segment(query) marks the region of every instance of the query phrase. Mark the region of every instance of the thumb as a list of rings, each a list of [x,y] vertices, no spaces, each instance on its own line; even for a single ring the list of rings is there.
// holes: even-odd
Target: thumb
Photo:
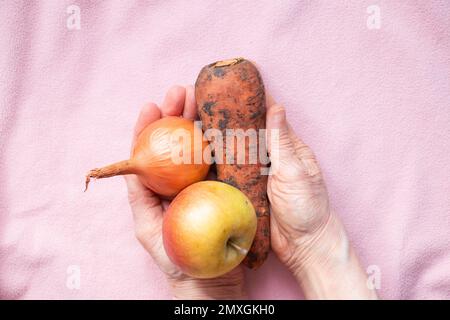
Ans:
[[[159,197],[151,191],[143,186],[135,175],[126,175],[125,178],[128,190],[128,197],[135,225],[135,233],[136,237],[146,250],[155,258],[159,246],[158,242],[162,231],[162,227],[163,209]]]
[[[268,109],[266,119],[266,134],[267,146],[271,162],[271,167],[273,172],[276,172],[284,167],[282,163],[292,163],[297,161],[295,154],[295,147],[290,138],[289,133],[289,126],[287,122],[285,109],[282,106],[274,104]]]

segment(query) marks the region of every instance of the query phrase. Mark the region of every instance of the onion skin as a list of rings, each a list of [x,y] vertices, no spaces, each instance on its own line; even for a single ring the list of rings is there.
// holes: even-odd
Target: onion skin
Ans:
[[[118,175],[132,174],[136,174],[141,182],[148,188],[164,198],[171,199],[183,189],[192,184],[204,180],[209,170],[209,164],[204,161],[203,156],[205,150],[208,146],[208,142],[204,140],[194,142],[195,137],[203,137],[202,130],[194,125],[194,121],[179,117],[169,116],[158,120],[150,124],[140,133],[133,148],[131,159],[118,162],[105,167],[89,171],[86,177],[86,190],[91,178],[101,179]],[[179,150],[185,150],[191,153],[189,163],[177,163],[173,161],[172,154],[175,147]],[[175,143],[171,140],[171,135],[177,130],[186,130],[176,132],[184,132],[190,135],[190,149],[188,144],[183,142]],[[194,153],[201,154],[201,162],[196,164],[194,161]]]

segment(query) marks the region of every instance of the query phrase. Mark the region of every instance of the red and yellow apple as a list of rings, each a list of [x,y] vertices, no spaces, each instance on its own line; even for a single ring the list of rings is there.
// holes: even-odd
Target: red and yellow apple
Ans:
[[[163,241],[165,250],[172,262],[178,266],[185,274],[198,278],[213,278],[223,275],[238,266],[245,257],[252,244],[256,231],[257,221],[254,209],[249,199],[238,189],[225,183],[214,181],[203,181],[191,185],[180,192],[170,205],[163,218]]]

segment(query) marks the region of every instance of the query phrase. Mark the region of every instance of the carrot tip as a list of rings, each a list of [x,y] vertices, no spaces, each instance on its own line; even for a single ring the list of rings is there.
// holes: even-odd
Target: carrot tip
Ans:
[[[218,61],[212,65],[215,67],[219,67],[230,66],[239,63],[245,59],[241,57],[240,57],[236,58],[230,59]]]

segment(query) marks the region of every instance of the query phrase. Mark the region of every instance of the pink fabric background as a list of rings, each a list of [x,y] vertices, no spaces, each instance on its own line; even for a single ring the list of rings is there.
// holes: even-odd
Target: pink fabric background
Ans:
[[[126,158],[129,151],[131,131],[140,108],[147,101],[160,102],[170,85],[193,83],[201,66],[219,59],[242,56],[255,60],[259,65],[268,89],[288,110],[288,116],[296,131],[315,151],[324,171],[333,206],[343,221],[364,266],[377,265],[381,272],[380,296],[384,298],[450,298],[450,3],[446,1],[265,1],[243,2],[225,1],[208,4],[204,1],[24,1],[7,0],[0,3],[0,95],[1,113],[0,168],[0,298],[128,298],[149,299],[170,298],[165,279],[134,237],[132,218],[127,201],[125,184],[122,178],[98,181],[83,194],[84,175],[88,169]],[[291,276],[273,256],[259,271],[246,273],[250,298],[301,298],[301,293]],[[377,4],[381,10],[381,30],[369,30],[366,26],[367,6]],[[68,30],[66,7],[76,3],[81,9],[81,30]],[[67,268],[71,265],[81,266],[81,290],[66,288]]]

